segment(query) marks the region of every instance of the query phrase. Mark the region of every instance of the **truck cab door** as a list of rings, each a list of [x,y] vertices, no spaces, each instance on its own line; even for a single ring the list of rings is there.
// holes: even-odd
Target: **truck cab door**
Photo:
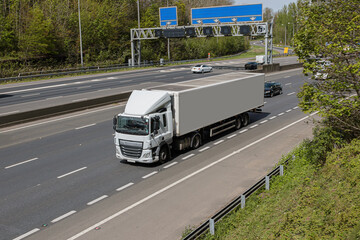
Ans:
[[[152,142],[152,146],[157,146],[163,142],[164,141],[168,142],[169,138],[171,138],[172,137],[168,127],[169,123],[169,122],[166,112],[158,114],[157,113],[156,117],[152,117],[151,125],[151,129],[153,137]],[[155,121],[157,121],[159,122],[158,127],[158,129],[154,129],[155,125]],[[157,118],[157,120],[154,119]]]

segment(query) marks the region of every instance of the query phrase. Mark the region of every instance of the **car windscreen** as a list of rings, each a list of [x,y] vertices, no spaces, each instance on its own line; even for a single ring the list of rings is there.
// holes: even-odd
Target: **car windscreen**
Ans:
[[[149,133],[149,118],[131,117],[123,116],[119,116],[117,121],[118,123],[116,127],[116,130],[121,133],[135,135],[148,135]]]

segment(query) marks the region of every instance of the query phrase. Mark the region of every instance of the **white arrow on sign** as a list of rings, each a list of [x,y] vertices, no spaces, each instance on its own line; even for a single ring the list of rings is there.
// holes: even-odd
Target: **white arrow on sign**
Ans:
[[[255,17],[254,17],[249,18],[253,21],[257,18]]]

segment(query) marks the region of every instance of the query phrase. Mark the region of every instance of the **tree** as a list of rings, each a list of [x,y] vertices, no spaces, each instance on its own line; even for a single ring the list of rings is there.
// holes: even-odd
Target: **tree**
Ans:
[[[332,127],[340,131],[350,138],[360,137],[360,24],[360,15],[359,0],[335,0],[323,2],[321,1],[312,3],[307,0],[302,0],[300,3],[299,15],[300,19],[300,28],[295,37],[295,42],[296,46],[295,50],[300,59],[304,61],[304,72],[307,74],[315,74],[321,71],[326,78],[315,82],[305,84],[298,96],[300,99],[300,106],[306,113],[318,111],[323,118],[322,124]],[[331,63],[323,66],[317,57],[324,59]]]

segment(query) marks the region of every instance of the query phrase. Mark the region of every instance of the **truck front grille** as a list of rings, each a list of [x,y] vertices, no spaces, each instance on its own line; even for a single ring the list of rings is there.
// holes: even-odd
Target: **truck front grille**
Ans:
[[[140,158],[142,153],[143,143],[141,142],[129,141],[120,139],[119,142],[120,147],[122,155],[126,157],[136,158]]]

